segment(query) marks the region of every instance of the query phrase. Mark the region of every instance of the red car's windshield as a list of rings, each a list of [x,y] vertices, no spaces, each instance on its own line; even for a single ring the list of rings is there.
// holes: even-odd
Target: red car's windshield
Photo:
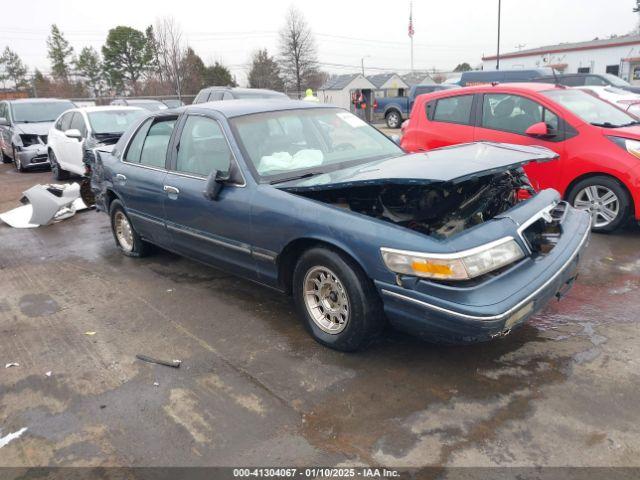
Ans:
[[[597,126],[609,128],[614,128],[636,124],[638,119],[609,103],[593,96],[585,91],[574,89],[558,89],[542,92],[542,94],[570,111],[585,121]]]

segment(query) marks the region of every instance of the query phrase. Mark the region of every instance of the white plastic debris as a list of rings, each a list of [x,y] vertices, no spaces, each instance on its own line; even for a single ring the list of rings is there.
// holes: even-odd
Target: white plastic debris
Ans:
[[[80,197],[80,186],[76,183],[70,184],[57,184],[35,185],[23,193],[29,203],[0,214],[0,220],[15,228],[32,228],[57,222],[75,215],[75,213],[89,208]]]
[[[49,371],[45,373],[46,378],[47,377],[51,377],[52,373],[52,371]]]
[[[12,441],[20,437],[23,433],[27,431],[27,427],[23,427],[23,428],[15,432],[9,434],[3,437],[0,437],[0,448],[2,448]]]
[[[5,368],[15,367],[19,367],[20,365],[19,363],[15,362],[10,362],[5,365]]]
[[[159,385],[159,383],[158,382],[154,382],[153,385],[154,387],[158,387]]]

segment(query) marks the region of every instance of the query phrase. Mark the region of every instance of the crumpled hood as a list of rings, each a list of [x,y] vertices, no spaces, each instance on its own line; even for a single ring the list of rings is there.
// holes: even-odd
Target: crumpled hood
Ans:
[[[518,168],[532,162],[543,162],[556,159],[559,155],[544,147],[494,143],[488,142],[476,142],[433,150],[425,153],[411,154],[389,158],[310,177],[278,184],[277,188],[293,192],[320,190],[358,186],[389,184],[424,185],[448,182],[459,183],[470,179]]]
[[[40,122],[36,123],[16,123],[16,133],[21,134],[47,135],[54,122]]]

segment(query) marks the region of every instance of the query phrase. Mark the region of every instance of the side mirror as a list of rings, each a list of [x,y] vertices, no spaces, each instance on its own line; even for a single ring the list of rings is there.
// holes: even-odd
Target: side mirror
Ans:
[[[0,117],[0,126],[10,126],[10,124],[7,118],[5,117]]]
[[[207,179],[203,193],[206,198],[213,201],[217,200],[225,182],[229,180],[229,176],[228,172],[222,172],[218,170],[213,170]]]
[[[78,129],[69,129],[64,132],[64,133],[66,137],[79,140],[82,140],[83,137],[81,133]]]
[[[545,122],[539,122],[532,125],[526,129],[525,134],[529,136],[536,137],[544,137],[549,136],[549,131]]]

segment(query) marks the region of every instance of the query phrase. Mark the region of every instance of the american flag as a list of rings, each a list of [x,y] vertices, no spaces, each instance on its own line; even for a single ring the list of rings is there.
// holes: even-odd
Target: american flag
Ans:
[[[410,4],[410,5],[409,25],[408,26],[408,35],[409,37],[413,37],[414,35],[414,30],[412,16],[412,1]]]

